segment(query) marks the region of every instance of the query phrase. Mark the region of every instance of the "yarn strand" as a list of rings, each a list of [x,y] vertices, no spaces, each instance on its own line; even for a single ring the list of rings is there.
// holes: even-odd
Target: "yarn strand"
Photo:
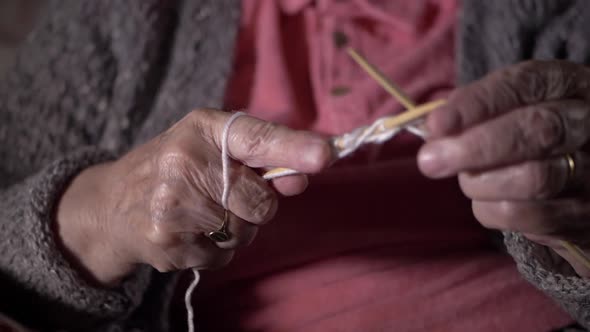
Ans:
[[[227,120],[223,129],[221,140],[222,178],[223,184],[223,188],[221,200],[221,204],[224,209],[228,211],[228,202],[230,183],[230,160],[228,144],[229,138],[229,130],[234,121],[241,116],[246,114],[242,112],[236,112]],[[192,305],[192,295],[200,280],[200,274],[197,267],[191,269],[195,277],[187,289],[185,295],[185,303],[187,314],[187,323],[189,332],[195,332],[194,319],[194,309]]]
[[[189,332],[195,332],[194,321],[194,311],[191,300],[193,292],[200,280],[200,276],[199,272],[197,268],[192,269],[194,276],[194,278],[190,285],[187,289],[185,295],[185,304],[187,312],[187,323]]]
[[[237,118],[246,115],[242,112],[236,112],[228,119],[224,127],[222,134],[222,142],[221,140],[222,148],[221,154],[222,160],[223,189],[221,203],[224,209],[228,211],[228,203],[230,180],[230,171],[229,167],[230,159],[228,144],[229,138],[229,131],[231,126]]]

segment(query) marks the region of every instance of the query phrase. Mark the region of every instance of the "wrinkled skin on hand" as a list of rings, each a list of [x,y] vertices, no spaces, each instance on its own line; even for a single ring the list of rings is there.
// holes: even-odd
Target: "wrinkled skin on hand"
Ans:
[[[588,189],[590,183],[588,154],[582,150],[590,135],[590,70],[584,66],[564,61],[533,61],[515,65],[491,74],[481,80],[456,90],[450,97],[447,104],[434,112],[427,118],[427,127],[432,137],[423,147],[418,156],[419,167],[426,176],[440,178],[458,175],[462,190],[471,199],[474,215],[482,225],[495,229],[520,232],[531,240],[551,248],[572,265],[579,275],[590,278],[590,271],[561,246],[560,240],[571,241],[590,254],[590,197]],[[571,152],[576,162],[576,173],[568,180],[568,168],[563,156]]]
[[[277,193],[288,196],[303,193],[307,184],[306,176],[295,176],[276,180],[270,183],[262,179],[255,169],[279,166],[292,168],[307,174],[319,172],[331,162],[332,152],[326,139],[310,133],[295,131],[246,116],[238,118],[231,126],[228,149],[232,159],[230,175],[231,183],[228,201],[230,241],[216,243],[206,237],[206,233],[220,228],[224,215],[221,199],[222,191],[221,134],[230,114],[212,110],[199,110],[191,113],[164,133],[110,164],[97,165],[82,172],[72,183],[62,198],[58,211],[57,227],[64,248],[72,260],[93,279],[102,284],[113,285],[134,269],[137,264],[148,264],[162,272],[190,268],[208,269],[221,267],[229,262],[237,248],[248,245],[254,238],[260,226],[271,220],[277,209]]]

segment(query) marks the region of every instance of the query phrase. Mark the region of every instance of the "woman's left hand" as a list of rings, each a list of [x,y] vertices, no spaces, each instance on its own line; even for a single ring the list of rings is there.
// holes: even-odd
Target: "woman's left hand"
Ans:
[[[427,118],[427,125],[431,138],[419,152],[418,161],[421,171],[429,177],[440,178],[458,175],[461,189],[472,201],[473,213],[482,225],[489,228],[519,232],[531,240],[551,248],[570,263],[580,276],[590,277],[590,270],[561,246],[562,240],[570,241],[578,246],[590,257],[590,171],[590,156],[581,150],[590,137],[590,68],[564,61],[531,61],[503,69],[454,92],[446,105],[435,111]],[[575,171],[568,164],[568,154],[574,159]]]

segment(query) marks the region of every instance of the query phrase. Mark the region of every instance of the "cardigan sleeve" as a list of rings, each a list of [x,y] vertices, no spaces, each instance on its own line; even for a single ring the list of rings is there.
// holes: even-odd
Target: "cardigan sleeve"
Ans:
[[[121,319],[138,307],[149,284],[151,271],[143,268],[126,280],[117,289],[103,289],[93,287],[82,278],[61,253],[55,239],[53,227],[56,204],[68,183],[79,171],[92,164],[108,160],[109,154],[90,148],[84,148],[53,161],[38,172],[17,183],[0,189],[0,262],[1,290],[3,311],[13,314],[17,320],[25,322],[31,321],[31,317],[38,317],[38,321],[43,321],[42,327],[50,326],[62,329],[76,329],[103,324]]]
[[[553,254],[549,248],[530,241],[520,234],[514,233],[505,233],[505,243],[509,253],[513,256],[520,272],[527,280],[556,301],[575,319],[586,328],[590,330],[590,280],[579,277],[564,259]]]
[[[152,42],[151,32],[159,30],[159,1],[121,2],[85,0],[50,0],[33,30],[19,50],[15,61],[0,78],[0,295],[0,311],[34,330],[86,331],[166,331],[168,307],[175,277],[171,275],[161,275],[148,266],[140,267],[116,288],[106,289],[89,284],[61,252],[55,237],[55,210],[63,192],[72,179],[87,167],[111,160],[124,151],[126,146],[113,148],[112,142],[131,142],[131,132],[125,130],[126,110],[133,110],[140,91],[132,78],[157,57],[157,48],[145,46],[151,53],[143,55],[137,39],[132,53],[126,53],[127,38],[138,36],[145,39],[146,45]],[[149,59],[144,64],[133,57]],[[120,31],[131,31],[123,36]],[[139,68],[130,67],[135,62]]]
[[[553,0],[501,0],[493,1],[463,0],[460,14],[457,38],[457,61],[458,83],[465,84],[475,81],[493,70],[529,59],[563,59],[579,63],[590,64],[590,8],[586,0],[557,1]],[[504,241],[509,253],[513,256],[521,273],[527,280],[556,301],[586,328],[590,328],[590,281],[579,277],[563,259],[554,255],[550,249],[534,243],[517,233],[504,233]]]

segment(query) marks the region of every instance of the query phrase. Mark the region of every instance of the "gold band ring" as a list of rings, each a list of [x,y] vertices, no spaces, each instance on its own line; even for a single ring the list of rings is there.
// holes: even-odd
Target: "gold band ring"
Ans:
[[[567,241],[561,241],[561,244],[577,262],[584,266],[585,268],[590,269],[590,259],[581,248]],[[571,154],[566,154],[564,157],[565,163],[566,161],[567,171],[566,186],[571,183],[575,175],[577,169],[576,164],[575,157]]]
[[[221,226],[218,230],[212,231],[206,234],[206,236],[215,242],[225,242],[229,240],[230,239],[230,235],[227,228],[229,220],[229,212],[226,210],[224,210],[224,216],[223,221]]]
[[[567,177],[566,184],[567,184],[572,181],[575,175],[576,171],[576,163],[574,158],[573,155],[568,153],[564,157],[566,163],[567,169]]]

